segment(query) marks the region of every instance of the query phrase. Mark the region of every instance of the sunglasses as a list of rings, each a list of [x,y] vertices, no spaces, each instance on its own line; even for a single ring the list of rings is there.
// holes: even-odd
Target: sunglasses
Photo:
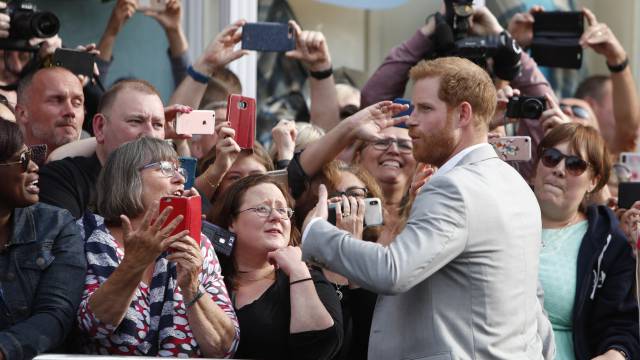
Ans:
[[[32,153],[31,149],[28,149],[20,153],[18,161],[9,162],[5,163],[1,163],[0,166],[9,166],[19,164],[21,165],[22,172],[26,172],[28,169],[29,164],[32,159]]]
[[[578,156],[572,155],[566,155],[554,148],[547,148],[542,151],[541,160],[544,166],[550,168],[555,168],[564,158],[565,162],[565,168],[568,173],[574,176],[578,176],[582,174],[588,168],[590,164]]]
[[[587,120],[590,119],[590,115],[588,110],[582,106],[576,105],[558,104],[561,109],[561,110],[570,109],[573,114],[574,115],[578,118]]]

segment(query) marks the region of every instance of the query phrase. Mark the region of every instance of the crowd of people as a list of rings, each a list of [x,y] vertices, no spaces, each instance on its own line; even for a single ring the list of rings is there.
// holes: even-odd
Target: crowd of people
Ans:
[[[621,360],[640,359],[640,334],[635,257],[640,228],[640,200],[629,209],[617,207],[617,159],[622,152],[636,152],[640,133],[640,103],[627,53],[609,27],[584,8],[585,30],[579,43],[604,57],[611,74],[586,77],[572,98],[559,98],[528,52],[517,52],[519,69],[508,82],[495,77],[493,69],[456,56],[435,56],[440,15],[432,16],[409,39],[393,48],[362,89],[335,82],[328,44],[321,32],[304,30],[291,19],[296,48],[285,55],[300,62],[308,72],[310,123],[281,118],[273,129],[270,149],[256,141],[252,149],[241,149],[227,115],[227,96],[242,93],[242,83],[226,66],[249,53],[239,48],[244,19],[224,28],[193,63],[186,54],[188,44],[182,29],[180,0],[168,0],[164,11],[145,11],[166,30],[175,88],[167,104],[150,82],[136,78],[120,79],[104,90],[98,85],[107,76],[118,32],[136,12],[137,0],[117,0],[100,42],[79,49],[96,54],[96,75],[91,79],[45,61],[63,44],[60,38],[34,39],[40,50],[29,57],[16,50],[1,50],[0,172],[5,181],[0,196],[0,360],[29,359],[43,353],[270,359],[576,359]],[[221,253],[209,236],[176,230],[186,217],[169,218],[173,208],[159,205],[163,197],[200,197],[203,220],[234,234],[231,252]],[[533,13],[545,11],[539,6],[513,16],[506,30],[486,7],[477,7],[468,18],[471,34],[506,36],[525,49],[531,45]],[[487,139],[514,134],[531,138],[532,159],[515,163],[502,161]],[[207,135],[178,135],[174,123],[176,116],[197,109],[215,110],[215,133]],[[514,96],[543,96],[546,106],[538,119],[507,118],[507,105]],[[197,158],[194,186],[186,189],[182,155]],[[366,224],[371,199],[380,199],[383,224]],[[0,37],[9,36],[10,16],[0,13]],[[410,82],[412,106],[390,101],[401,96]]]

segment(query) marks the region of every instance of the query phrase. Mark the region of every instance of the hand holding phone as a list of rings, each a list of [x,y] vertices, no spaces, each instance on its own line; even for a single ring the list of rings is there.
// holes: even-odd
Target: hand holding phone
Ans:
[[[138,0],[137,9],[139,11],[152,11],[161,12],[165,10],[166,6],[167,0]]]
[[[295,44],[296,40],[292,29],[290,25],[285,23],[267,22],[257,22],[253,23],[248,23],[243,26],[242,33],[242,49],[269,52],[285,52],[295,49]]]
[[[215,131],[215,111],[211,110],[193,110],[188,113],[178,113],[176,116],[176,122],[175,129],[177,134],[186,134],[190,135],[197,134],[212,135]]]
[[[235,140],[241,149],[253,149],[255,139],[256,125],[256,103],[255,99],[235,94],[230,94],[228,97],[227,110],[227,116],[232,128],[235,130]]]
[[[534,20],[533,27],[533,39],[531,45],[531,55],[539,65],[544,66],[579,69],[582,63],[583,48],[579,42],[584,30],[584,20],[582,12],[572,12],[554,11],[548,12],[542,11],[533,13]]]
[[[170,235],[174,235],[184,230],[188,230],[189,234],[188,235],[198,242],[199,245],[202,225],[202,221],[201,200],[200,196],[183,197],[171,196],[161,198],[160,202],[159,213],[160,213],[167,207],[171,206],[172,210],[164,224],[168,224],[179,215],[183,215],[183,220],[174,230]]]
[[[94,67],[96,55],[97,54],[84,51],[62,48],[57,48],[54,53],[52,59],[52,65],[63,67],[77,75],[83,75],[92,78],[94,74]]]
[[[364,227],[383,225],[382,204],[380,198],[366,198],[363,200],[364,204],[364,212],[363,223]],[[340,207],[339,211],[342,216],[351,215],[349,211],[346,215],[342,207],[342,202],[337,202],[335,203],[330,203],[328,206],[328,216],[327,221],[336,226],[336,216],[337,211],[336,208]]]

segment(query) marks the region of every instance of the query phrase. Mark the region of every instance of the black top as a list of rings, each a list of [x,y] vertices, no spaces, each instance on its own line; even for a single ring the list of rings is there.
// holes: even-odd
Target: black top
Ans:
[[[605,206],[592,206],[587,209],[588,228],[580,246],[577,268],[577,286],[573,312],[573,332],[574,348],[577,360],[590,359],[613,348],[623,350],[629,359],[640,359],[640,350],[638,316],[638,306],[634,295],[635,265],[631,249],[619,227],[615,214]]]
[[[350,289],[348,286],[338,286],[336,290],[341,296],[341,303],[343,316],[344,340],[342,348],[335,360],[367,360],[368,346],[373,313],[377,299],[377,294],[361,288]]]
[[[288,277],[278,269],[275,283],[270,287],[255,301],[236,310],[240,326],[240,341],[235,358],[268,359],[316,359],[331,359],[340,349],[343,335],[342,318],[339,301],[334,288],[319,270],[312,269],[311,274],[319,297],[334,321],[334,325],[324,330],[312,331],[290,334],[290,301],[289,282]]]
[[[42,167],[39,172],[40,201],[45,203],[63,208],[70,211],[74,218],[79,219],[87,209],[94,211],[96,202],[96,185],[98,177],[102,167],[96,155],[89,157],[79,157],[67,158],[57,161],[52,162]]]

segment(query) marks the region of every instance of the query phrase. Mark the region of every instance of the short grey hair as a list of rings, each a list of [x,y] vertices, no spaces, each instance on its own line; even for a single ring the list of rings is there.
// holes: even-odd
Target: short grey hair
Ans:
[[[99,176],[97,186],[97,209],[99,214],[104,217],[106,222],[115,223],[120,223],[120,215],[124,214],[130,218],[134,218],[144,213],[145,209],[142,203],[142,192],[143,188],[142,179],[139,169],[148,164],[161,161],[173,161],[177,160],[177,154],[170,143],[164,140],[147,137],[143,137],[124,144],[111,153]]]

